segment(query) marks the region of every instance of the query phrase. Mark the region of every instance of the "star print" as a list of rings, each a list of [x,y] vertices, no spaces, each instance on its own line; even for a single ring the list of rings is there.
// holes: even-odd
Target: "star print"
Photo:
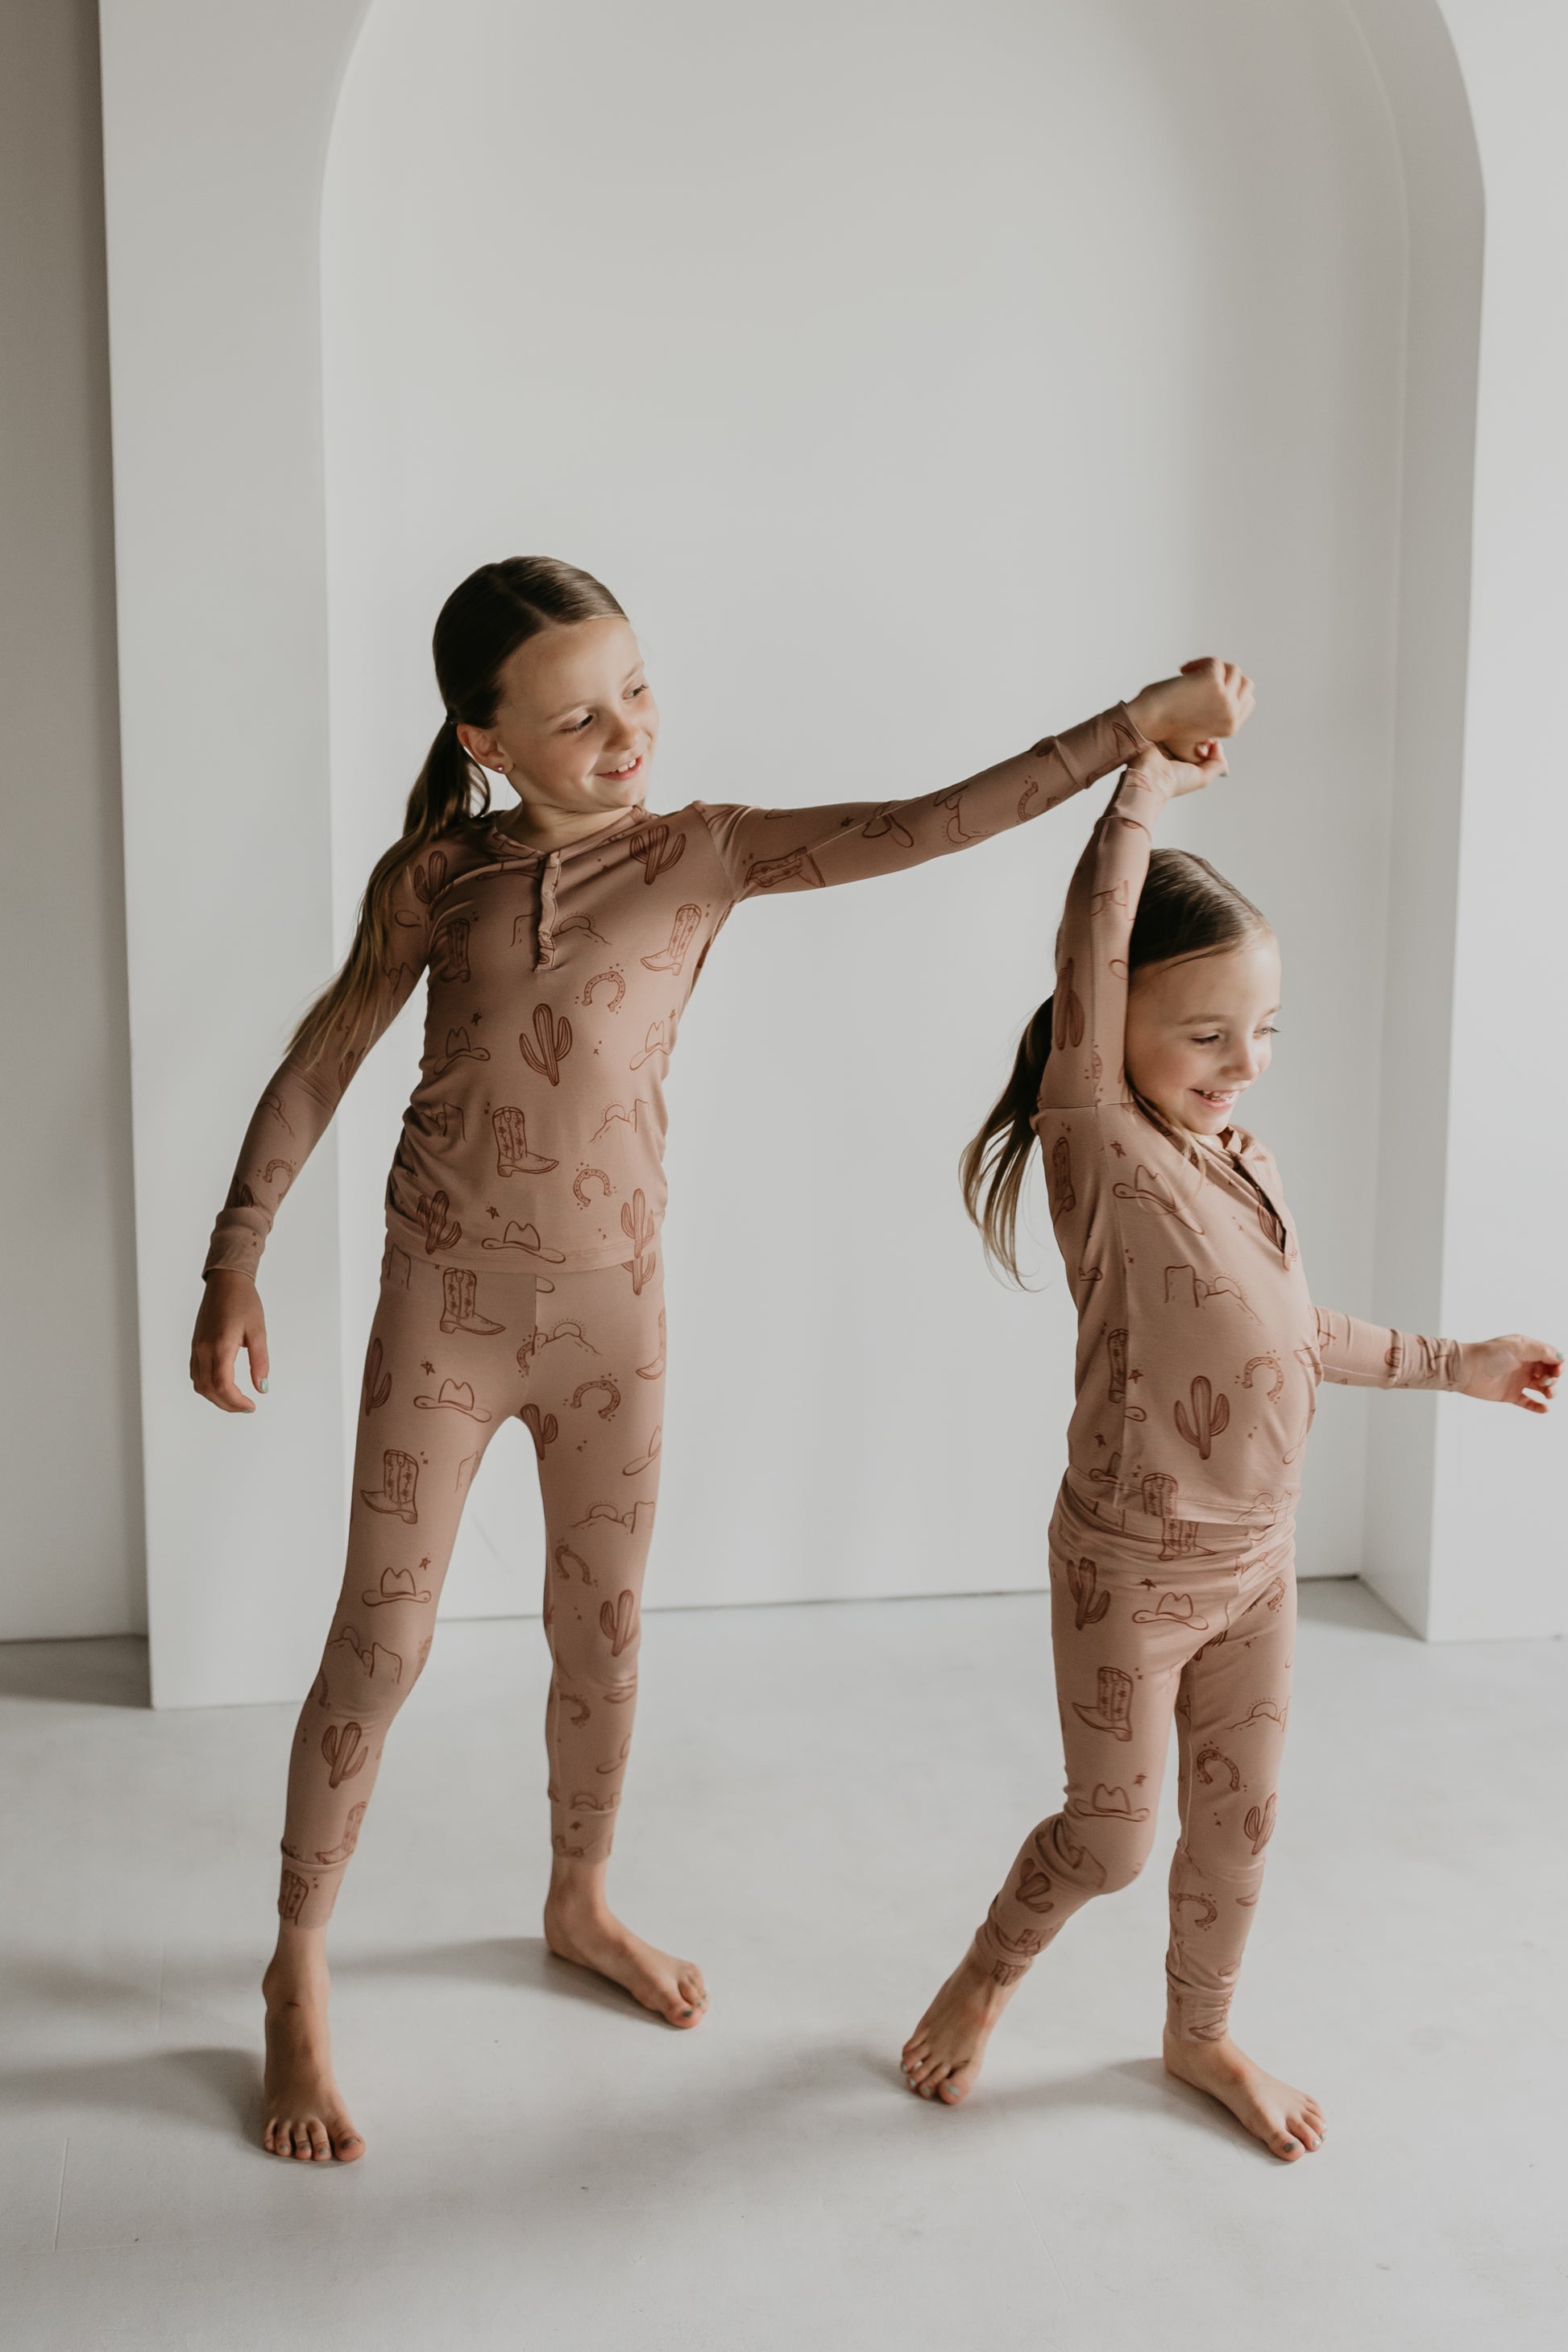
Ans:
[[[1143,1785],[1146,1780],[1146,1775],[1142,1772],[1135,1776],[1134,1786],[1140,1786]]]
[[[428,1376],[433,1376],[435,1368],[432,1362],[426,1360],[422,1362],[422,1370]]]
[[[1112,1139],[1111,1149],[1118,1157],[1126,1157],[1125,1150],[1122,1144],[1118,1140]]]
[[[1143,1588],[1152,1591],[1156,1590],[1156,1580],[1149,1577],[1145,1577],[1141,1582]]]
[[[493,1205],[489,1205],[487,1210],[487,1214],[493,1220],[499,1220],[499,1212]]]
[[[1104,1447],[1107,1442],[1105,1438],[1102,1434],[1097,1434],[1095,1441],[1097,1446]]]
[[[1128,1374],[1129,1381],[1135,1383],[1142,1380],[1142,1370],[1132,1370]]]

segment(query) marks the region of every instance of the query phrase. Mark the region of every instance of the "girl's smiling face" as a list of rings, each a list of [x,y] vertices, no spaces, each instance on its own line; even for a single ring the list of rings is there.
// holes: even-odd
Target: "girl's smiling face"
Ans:
[[[1233,948],[1146,966],[1131,976],[1126,1028],[1126,1071],[1131,1086],[1176,1129],[1198,1135],[1218,1137],[1232,1121],[1240,1096],[1268,1068],[1280,993],[1280,956],[1273,933],[1257,931]]]
[[[660,722],[636,636],[626,620],[614,615],[549,627],[521,645],[500,670],[500,698],[491,727],[458,729],[464,746],[481,765],[505,775],[531,816],[611,816],[643,801]]]

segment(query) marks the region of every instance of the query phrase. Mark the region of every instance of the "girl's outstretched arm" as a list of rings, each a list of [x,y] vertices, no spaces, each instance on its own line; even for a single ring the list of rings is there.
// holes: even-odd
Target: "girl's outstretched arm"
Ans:
[[[254,1281],[278,1208],[328,1126],[355,1070],[407,1001],[426,964],[430,943],[429,908],[420,893],[425,868],[413,866],[395,885],[391,908],[396,962],[384,970],[375,1003],[353,1033],[335,1035],[317,1060],[292,1049],[268,1082],[245,1134],[229,1192],[214,1226],[204,1268],[205,1288],[193,1339],[190,1377],[199,1394],[231,1412],[255,1410],[235,1382],[235,1362],[242,1348],[248,1357],[253,1383],[263,1390],[268,1375],[265,1320]]]
[[[1182,675],[1144,688],[1139,696],[955,785],[909,799],[778,810],[712,805],[701,809],[738,898],[836,885],[901,870],[994,837],[1052,809],[1131,757],[1153,739],[1183,751],[1232,732],[1245,716],[1225,666],[1206,660],[1188,665]]]
[[[1324,1378],[1335,1384],[1449,1391],[1543,1412],[1553,1395],[1563,1356],[1551,1343],[1515,1333],[1471,1344],[1413,1335],[1321,1307],[1315,1309],[1318,1346]]]

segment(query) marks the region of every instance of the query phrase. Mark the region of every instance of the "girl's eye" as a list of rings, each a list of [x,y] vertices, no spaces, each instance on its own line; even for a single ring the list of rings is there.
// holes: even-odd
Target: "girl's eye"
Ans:
[[[1273,1036],[1279,1034],[1278,1027],[1273,1024],[1265,1024],[1259,1034],[1266,1036]]]
[[[644,679],[632,689],[632,698],[635,698],[648,690],[647,682]]]
[[[581,720],[574,722],[567,731],[577,732],[593,724],[593,714],[586,714]]]
[[[1214,1033],[1209,1034],[1195,1036],[1190,1041],[1198,1045],[1212,1045],[1219,1043],[1218,1033]]]

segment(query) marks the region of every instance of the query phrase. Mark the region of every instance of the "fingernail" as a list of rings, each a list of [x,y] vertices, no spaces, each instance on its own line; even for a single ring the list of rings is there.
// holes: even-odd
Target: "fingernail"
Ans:
[[[269,1384],[268,1377],[264,1376],[258,1380],[257,1384],[259,1391],[264,1393],[268,1392]]]

